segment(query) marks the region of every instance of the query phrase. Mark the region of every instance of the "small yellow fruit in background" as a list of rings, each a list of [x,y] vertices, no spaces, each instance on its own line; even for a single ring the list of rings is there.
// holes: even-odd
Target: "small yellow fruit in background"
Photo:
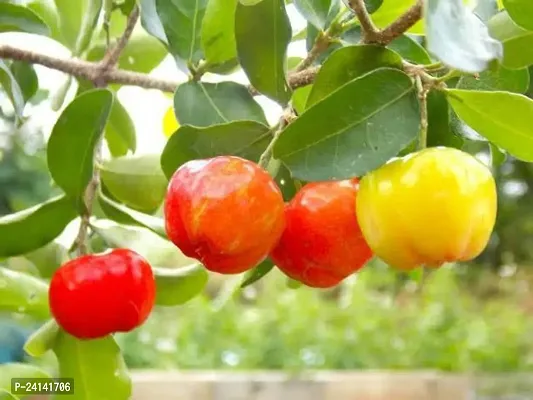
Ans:
[[[163,131],[166,137],[170,137],[179,127],[179,124],[177,120],[175,115],[173,106],[171,106],[166,112],[163,119]]]
[[[361,181],[356,208],[358,221],[364,236],[375,255],[393,267],[403,270],[410,270],[421,266],[438,267],[446,262],[467,261],[477,257],[486,247],[494,227],[497,210],[497,194],[495,182],[490,170],[473,156],[455,148],[435,147],[422,150],[391,161],[366,175]]]

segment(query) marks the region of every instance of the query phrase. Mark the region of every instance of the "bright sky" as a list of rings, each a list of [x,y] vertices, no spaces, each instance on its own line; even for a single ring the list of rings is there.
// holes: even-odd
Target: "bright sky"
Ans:
[[[149,90],[133,87],[123,87],[118,93],[119,99],[129,112],[135,124],[137,131],[137,154],[150,153],[159,153],[165,144],[166,140],[162,130],[162,120],[166,111],[172,104],[172,97],[155,90]],[[69,50],[53,40],[40,36],[16,33],[2,33],[0,37],[0,44],[8,44],[25,49],[41,52],[54,56],[68,58],[70,54]],[[45,124],[46,128],[45,132],[49,134],[58,116],[50,108],[48,102],[33,108],[28,106],[24,112],[32,118],[26,128],[32,129],[33,124]],[[40,66],[36,66],[41,88],[49,89],[53,95],[65,78],[65,74]],[[187,76],[178,70],[170,55],[150,74],[162,78],[167,78],[174,81],[185,81]],[[274,123],[279,118],[281,110],[277,104],[262,96],[255,98],[264,109],[269,122]],[[292,23],[294,33],[298,32],[306,26],[306,22],[291,3],[286,8]],[[236,73],[228,76],[205,75],[203,80],[214,82],[225,80],[232,80],[245,84],[249,82],[242,70]],[[289,51],[289,56],[304,56],[306,52],[304,40],[290,44]],[[72,86],[66,104],[72,99],[76,88]]]

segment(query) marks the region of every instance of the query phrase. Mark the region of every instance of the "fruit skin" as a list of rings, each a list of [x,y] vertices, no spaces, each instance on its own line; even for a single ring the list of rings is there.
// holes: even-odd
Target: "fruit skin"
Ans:
[[[359,227],[353,203],[357,201],[358,179],[307,183],[286,206],[286,228],[278,244],[270,256],[277,267],[290,277],[301,282],[310,287],[327,288],[335,286],[348,276],[361,269],[372,256],[372,252],[363,237]]]
[[[187,256],[199,260],[208,270],[224,274],[240,273],[252,268],[264,260],[279,239],[285,226],[284,203],[281,191],[267,172],[251,161],[233,156],[220,156],[209,159],[189,161],[180,167],[171,177],[165,202],[165,221],[168,238]]]
[[[365,238],[376,255],[391,266],[403,270],[410,270],[421,266],[438,267],[446,262],[467,261],[477,257],[486,247],[495,223],[497,208],[497,196],[496,185],[490,170],[473,156],[453,148],[433,147],[395,159],[367,175],[362,179],[356,208],[359,222]]]
[[[115,249],[108,252],[83,256],[69,261],[56,270],[51,281],[49,291],[49,300],[51,312],[59,325],[69,334],[80,339],[94,339],[103,337],[116,332],[128,332],[143,324],[146,320],[154,307],[156,291],[155,280],[150,266],[146,260],[133,251],[126,249]]]

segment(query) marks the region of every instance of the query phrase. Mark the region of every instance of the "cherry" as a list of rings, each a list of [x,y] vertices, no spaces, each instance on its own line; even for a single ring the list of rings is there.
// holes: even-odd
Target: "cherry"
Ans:
[[[311,287],[326,288],[335,286],[348,276],[362,268],[371,257],[372,253],[361,233],[355,211],[358,188],[358,179],[336,181],[307,183],[286,206],[286,228],[278,244],[270,255],[272,260],[286,275]]]
[[[185,163],[175,172],[170,181],[165,202],[165,215],[167,236],[186,256],[199,260],[208,270],[224,274],[240,273],[252,268],[264,260],[280,238],[285,225],[284,210],[284,203],[281,191],[269,174],[254,162],[234,156],[220,156],[209,159],[195,160]]]
[[[93,339],[103,337],[116,332],[128,332],[143,324],[151,312],[155,302],[156,286],[151,267],[146,260],[133,251],[126,249],[115,249],[105,253],[86,255],[69,261],[56,270],[51,281],[49,291],[49,300],[51,312],[60,327],[71,335],[81,339]]]

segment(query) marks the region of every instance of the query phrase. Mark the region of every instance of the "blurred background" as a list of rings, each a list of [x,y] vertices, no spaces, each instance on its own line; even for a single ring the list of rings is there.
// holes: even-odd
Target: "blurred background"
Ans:
[[[397,273],[373,259],[364,270],[335,289],[324,291],[302,287],[295,289],[288,287],[284,277],[275,271],[259,282],[235,294],[232,278],[212,277],[203,295],[180,307],[157,308],[146,324],[134,332],[117,336],[128,366],[133,369],[210,369],[241,370],[258,369],[296,371],[315,369],[365,370],[369,369],[420,370],[432,369],[451,372],[525,372],[533,370],[533,186],[533,165],[506,158],[492,169],[500,191],[497,223],[489,246],[473,263],[458,265],[448,265],[424,278]],[[28,118],[21,128],[16,129],[9,99],[0,90],[0,216],[24,209],[52,197],[56,192],[46,168],[46,141],[56,116],[49,108],[49,93],[57,86],[63,75],[36,66],[41,88],[26,111]],[[157,92],[125,87],[120,90],[119,97],[134,118],[141,153],[159,152],[166,140],[162,118],[172,103],[170,97]],[[28,360],[21,348],[25,339],[41,322],[28,320],[19,315],[2,315],[0,322],[0,363],[22,361],[46,363],[53,360]],[[2,265],[47,277],[59,261],[57,242],[53,247],[30,255],[0,261]],[[464,147],[486,162],[490,163],[490,148],[472,132]],[[152,73],[157,76],[181,79],[171,60],[166,60]],[[270,120],[276,120],[280,111],[266,99],[260,98]],[[53,54],[64,55],[65,50],[52,43],[45,43]],[[305,49],[297,42],[291,49],[291,55],[300,55]],[[40,47],[44,44],[32,38],[32,43],[23,42],[25,48]],[[6,41],[25,40],[22,36],[2,36]],[[245,82],[241,72],[232,79]]]

